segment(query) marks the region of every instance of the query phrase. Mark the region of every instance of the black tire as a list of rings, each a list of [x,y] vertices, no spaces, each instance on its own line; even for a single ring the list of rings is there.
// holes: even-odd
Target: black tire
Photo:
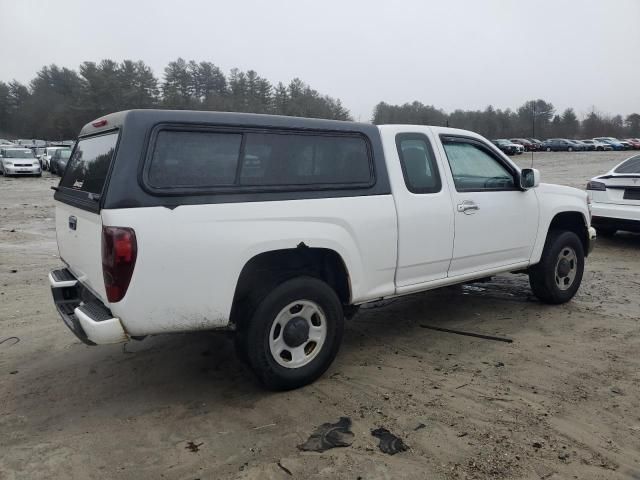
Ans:
[[[529,281],[533,292],[540,301],[550,304],[560,304],[565,303],[572,299],[580,285],[584,270],[584,250],[582,242],[573,231],[553,230],[548,234],[540,262],[529,269]],[[563,278],[559,277],[556,269],[561,252],[572,249],[575,254],[575,276],[565,290],[559,287],[556,278],[563,282]]]
[[[236,344],[240,357],[245,356],[248,364],[260,381],[266,388],[274,390],[287,390],[297,388],[311,383],[323,374],[333,361],[340,347],[344,328],[344,315],[341,303],[335,291],[323,281],[310,277],[297,277],[280,283],[260,301],[247,324],[236,332]],[[326,323],[326,336],[319,350],[308,363],[298,368],[290,368],[280,365],[271,352],[270,343],[271,329],[280,312],[291,303],[304,300],[315,303],[322,310]],[[284,335],[284,330],[280,335]]]

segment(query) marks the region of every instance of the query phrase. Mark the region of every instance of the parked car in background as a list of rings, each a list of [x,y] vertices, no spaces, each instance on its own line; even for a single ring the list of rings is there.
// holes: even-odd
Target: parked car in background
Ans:
[[[513,143],[515,143],[523,146],[525,151],[535,151],[539,150],[539,149],[538,145],[525,138],[513,138],[509,140]]]
[[[514,146],[515,148],[515,154],[520,154],[524,153],[524,146],[520,144],[512,142],[511,140],[507,139],[498,139],[495,141],[502,142],[506,142]]]
[[[501,150],[501,151],[510,156],[518,154],[518,145],[508,140],[504,139],[496,139],[491,142]]]
[[[613,150],[612,146],[606,143],[601,142],[597,140],[589,139],[584,139],[586,140],[581,140],[582,143],[588,145],[592,146],[591,150],[598,151],[609,151]]]
[[[640,232],[640,155],[636,155],[625,160],[603,175],[591,179],[587,186],[587,192],[591,200],[592,210],[592,222],[598,233],[605,235],[613,235],[619,230],[623,230],[635,232]]]
[[[547,151],[573,151],[584,148],[579,147],[574,143],[567,139],[557,138],[549,139],[543,142],[543,149]]]
[[[41,158],[41,162],[43,170],[50,170],[50,165],[51,159],[56,150],[69,148],[64,146],[51,146],[45,148],[45,152]]]
[[[627,149],[628,149],[626,146],[617,139],[613,137],[597,137],[592,140],[594,140],[607,144],[611,146],[613,150],[620,151]]]
[[[573,142],[576,143],[582,147],[584,151],[593,151],[595,150],[595,146],[594,144],[590,144],[583,141],[582,140],[574,139]]]
[[[15,146],[15,144],[9,140],[5,139],[0,139],[0,148],[5,148]]]
[[[72,150],[68,148],[59,148],[54,151],[50,161],[50,170],[52,174],[62,175],[66,169],[67,163],[70,157]]]
[[[31,149],[14,147],[10,148],[0,148],[0,173],[7,176],[12,175],[32,175],[41,176],[42,172],[39,161],[34,155]]]
[[[630,144],[633,149],[640,149],[640,139],[634,138],[628,138],[624,139],[624,141]]]
[[[544,148],[542,148],[542,144],[543,142],[538,139],[534,138],[528,138],[526,139],[537,146],[537,150],[540,151]]]
[[[586,151],[590,149],[589,145],[583,144],[580,140],[566,139],[573,144],[574,144],[574,151]]]

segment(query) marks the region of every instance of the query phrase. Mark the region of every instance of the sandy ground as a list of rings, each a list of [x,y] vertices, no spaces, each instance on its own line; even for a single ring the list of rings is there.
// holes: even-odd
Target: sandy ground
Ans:
[[[42,178],[0,179],[0,340],[16,336],[0,345],[0,479],[116,479],[323,478],[368,479],[425,478],[640,479],[640,274],[640,236],[625,234],[601,241],[587,264],[583,285],[574,301],[559,307],[544,306],[533,299],[525,275],[501,275],[490,282],[414,295],[380,308],[363,310],[347,325],[344,344],[333,366],[323,378],[307,388],[285,393],[264,392],[234,357],[231,339],[219,334],[159,336],[123,345],[87,347],[68,331],[55,312],[46,278],[48,271],[58,265],[51,186],[58,181],[46,175]],[[534,160],[545,181],[583,187],[590,176],[602,173],[627,155],[623,153],[540,154]],[[353,419],[353,446],[316,453],[300,452],[297,448],[319,424],[336,421],[343,415]],[[391,456],[381,453],[370,430],[384,426],[405,440],[410,450]],[[512,344],[455,335],[420,328],[422,323],[514,338]],[[517,162],[528,166],[531,157],[524,155]]]

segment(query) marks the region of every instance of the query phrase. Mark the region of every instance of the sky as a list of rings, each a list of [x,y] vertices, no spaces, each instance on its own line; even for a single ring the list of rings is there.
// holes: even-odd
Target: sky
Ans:
[[[0,81],[18,80],[27,84],[42,66],[52,64],[76,69],[82,61],[98,61],[104,58],[144,60],[160,78],[167,63],[179,57],[214,63],[227,73],[232,68],[253,69],[273,83],[298,77],[322,93],[341,99],[357,121],[370,121],[374,106],[381,100],[395,105],[416,100],[449,111],[460,109],[483,109],[488,105],[514,109],[531,98],[544,98],[560,110],[572,106],[581,117],[594,109],[605,114],[627,114],[640,111],[640,0],[314,0],[156,1],[140,0],[54,0],[0,0]]]

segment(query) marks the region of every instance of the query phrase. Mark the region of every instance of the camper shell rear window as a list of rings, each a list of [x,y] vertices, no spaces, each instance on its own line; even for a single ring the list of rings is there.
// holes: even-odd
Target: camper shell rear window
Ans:
[[[85,192],[89,194],[98,195],[102,193],[114,155],[118,138],[116,130],[105,134],[91,137],[81,138],[73,151],[61,180],[60,187],[79,192]]]

